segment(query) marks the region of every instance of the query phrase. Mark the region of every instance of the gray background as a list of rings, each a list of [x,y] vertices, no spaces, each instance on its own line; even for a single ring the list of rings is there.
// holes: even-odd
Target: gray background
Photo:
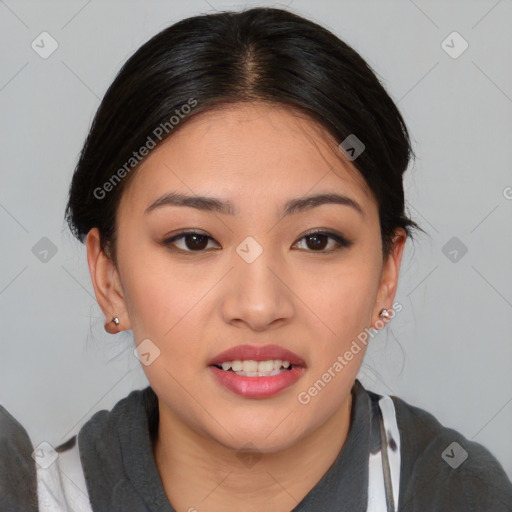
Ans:
[[[418,235],[416,243],[407,242],[397,299],[404,308],[372,342],[359,377],[369,389],[397,396],[434,414],[441,422],[489,448],[512,478],[512,258],[512,146],[510,142],[512,118],[512,1],[293,1],[289,9],[325,25],[357,50],[376,71],[403,114],[413,137],[418,158],[405,177],[409,213],[431,236]],[[0,35],[3,50],[0,81],[1,165],[0,214],[2,253],[0,276],[1,337],[0,342],[0,401],[27,429],[35,446],[44,440],[55,446],[68,438],[97,410],[111,407],[133,389],[145,387],[148,383],[132,350],[131,332],[110,336],[103,331],[103,317],[95,300],[86,263],[85,250],[68,232],[63,217],[68,187],[82,144],[99,101],[124,61],[148,38],[175,21],[194,14],[243,6],[225,1],[149,2],[77,1],[47,2],[0,0]],[[45,60],[30,47],[43,30],[49,32],[60,46]],[[441,43],[455,30],[468,42],[469,48],[455,59],[446,52]],[[58,250],[41,261],[36,255],[45,236]],[[460,53],[461,41],[447,39],[452,52]],[[285,5],[251,1],[248,5]]]

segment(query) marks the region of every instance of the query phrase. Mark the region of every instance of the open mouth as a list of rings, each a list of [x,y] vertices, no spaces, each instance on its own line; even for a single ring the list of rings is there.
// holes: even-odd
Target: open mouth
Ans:
[[[208,366],[214,378],[220,385],[228,390],[245,398],[269,398],[294,385],[304,374],[306,370],[306,363],[300,356],[288,349],[276,344],[263,345],[246,344],[242,345],[236,345],[222,352],[209,361]]]
[[[288,361],[284,360],[266,360],[262,361],[248,360],[234,360],[212,365],[213,366],[223,371],[233,373],[239,376],[252,377],[272,377],[292,370],[296,365],[292,364]]]
[[[239,345],[221,353],[208,363],[213,376],[220,385],[232,392],[245,398],[269,398],[292,386],[303,376],[306,369],[304,360],[296,354],[277,345],[256,346],[252,345]]]

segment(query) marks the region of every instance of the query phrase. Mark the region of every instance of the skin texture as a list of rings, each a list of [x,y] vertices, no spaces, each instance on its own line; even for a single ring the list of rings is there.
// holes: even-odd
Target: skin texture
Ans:
[[[377,202],[353,164],[346,159],[327,132],[303,115],[286,108],[254,101],[197,115],[148,156],[123,194],[118,211],[117,267],[100,249],[98,229],[91,229],[86,240],[88,261],[96,297],[106,317],[105,330],[114,333],[131,328],[137,345],[148,337],[161,353],[150,365],[142,367],[159,399],[160,420],[158,438],[153,451],[167,496],[177,511],[260,511],[271,502],[273,511],[289,511],[306,495],[333,463],[344,443],[350,426],[351,389],[365,354],[364,348],[306,406],[298,401],[298,393],[305,391],[347,350],[359,333],[374,325],[382,308],[392,308],[406,235],[404,230],[398,228],[390,257],[383,262]],[[298,382],[273,397],[261,399],[244,398],[223,388],[213,377],[207,363],[216,355],[232,346],[249,343],[255,345],[278,344],[298,354],[306,363],[306,370]],[[144,215],[144,210],[163,193],[171,191],[230,199],[236,215],[198,210],[190,207],[164,206]],[[326,204],[282,218],[281,211],[286,200],[322,192],[345,194],[360,203],[364,216],[349,206]],[[235,250],[248,235],[254,238],[264,251],[254,262],[248,264]],[[313,240],[303,237],[315,228],[338,231],[353,244],[334,251],[338,244],[332,238]],[[189,228],[207,233],[199,253],[193,240],[182,238],[167,247],[161,241]],[[250,466],[239,455],[240,449],[251,442],[259,460]],[[114,315],[121,319],[118,327],[109,321]]]

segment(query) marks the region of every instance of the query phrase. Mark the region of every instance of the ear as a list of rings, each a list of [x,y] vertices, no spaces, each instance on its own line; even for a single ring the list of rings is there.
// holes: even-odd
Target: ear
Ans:
[[[105,323],[105,330],[112,334],[131,328],[128,316],[122,288],[117,267],[110,257],[101,249],[101,240],[98,228],[92,228],[87,235],[86,241],[88,265],[96,299],[106,318]],[[120,324],[116,325],[112,320],[113,317],[119,317]]]
[[[391,319],[380,318],[379,315],[383,308],[390,310],[397,290],[399,274],[403,252],[407,236],[406,231],[402,228],[397,228],[392,241],[392,246],[390,253],[383,266],[381,276],[381,280],[372,317],[372,326],[379,320],[386,323]]]

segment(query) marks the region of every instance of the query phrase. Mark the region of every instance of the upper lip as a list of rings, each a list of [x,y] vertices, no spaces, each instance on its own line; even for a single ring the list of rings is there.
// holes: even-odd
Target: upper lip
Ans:
[[[305,366],[305,361],[293,352],[278,345],[272,344],[262,346],[250,345],[239,345],[226,350],[216,356],[209,362],[209,366],[220,365],[224,362],[228,362],[236,360],[252,360],[256,361],[277,360],[289,361],[291,365],[301,366]]]

